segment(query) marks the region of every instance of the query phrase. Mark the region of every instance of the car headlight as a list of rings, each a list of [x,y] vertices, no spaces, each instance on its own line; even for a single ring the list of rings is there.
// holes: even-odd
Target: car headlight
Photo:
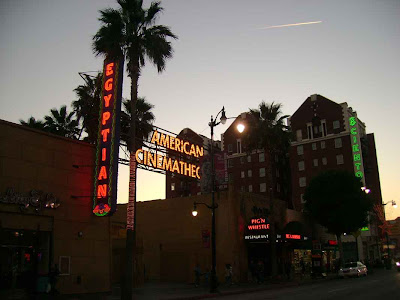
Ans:
[[[343,269],[341,268],[338,270],[341,272],[343,272]]]
[[[400,262],[396,262],[396,266],[400,266]]]
[[[361,272],[358,268],[357,271],[359,274]]]

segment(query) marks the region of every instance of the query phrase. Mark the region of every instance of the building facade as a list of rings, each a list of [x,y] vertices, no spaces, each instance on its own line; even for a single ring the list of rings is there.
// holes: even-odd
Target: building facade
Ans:
[[[96,217],[92,212],[94,146],[87,143],[69,139],[0,120],[0,223],[1,295],[15,289],[45,291],[49,278],[49,273],[57,268],[60,272],[56,288],[61,294],[108,292],[111,288],[111,259],[110,218]]]
[[[357,112],[345,103],[339,104],[320,95],[315,94],[308,97],[289,119],[290,124],[294,137],[290,150],[290,160],[292,179],[292,201],[296,210],[302,211],[304,203],[303,195],[308,184],[313,177],[326,170],[346,170],[355,174],[369,190],[375,204],[382,205],[382,200],[374,135],[366,133],[366,125],[357,117]],[[349,242],[343,246],[348,248],[348,256],[344,259],[366,259],[379,257],[378,224],[371,223],[367,230],[361,233],[362,238],[355,238],[349,235],[343,240]]]

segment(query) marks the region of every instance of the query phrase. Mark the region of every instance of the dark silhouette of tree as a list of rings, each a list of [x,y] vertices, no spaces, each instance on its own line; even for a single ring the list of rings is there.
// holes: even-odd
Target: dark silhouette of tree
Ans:
[[[289,166],[288,157],[288,151],[290,144],[291,134],[288,127],[284,124],[284,120],[289,116],[283,115],[281,109],[283,105],[274,103],[268,104],[262,101],[257,109],[250,109],[248,125],[250,127],[248,133],[244,135],[244,143],[248,150],[264,150],[269,160],[269,167],[268,172],[270,187],[270,221],[271,243],[271,270],[272,276],[277,276],[276,242],[275,235],[276,231],[275,224],[277,220],[274,220],[274,207],[273,202],[276,183],[275,171],[277,167],[286,172],[290,171],[290,167],[282,168],[284,166]],[[290,174],[284,177],[290,178]],[[284,193],[288,194],[289,190]],[[291,184],[288,181],[288,186]]]
[[[148,102],[143,97],[139,97],[137,101],[136,107],[136,111],[135,124],[136,131],[135,135],[137,140],[135,144],[137,149],[143,147],[143,140],[146,140],[153,129],[153,123],[155,119],[154,115],[151,110],[155,107]],[[129,133],[131,122],[131,100],[125,99],[123,102],[123,111],[121,111],[121,140],[125,142],[129,149],[130,145],[131,145]]]
[[[362,184],[360,180],[351,172],[339,170],[330,170],[321,173],[312,179],[307,187],[304,195],[305,205],[305,209],[317,223],[327,228],[327,230],[337,236],[340,253],[340,262],[342,265],[343,255],[343,249],[341,239],[342,233],[352,233],[367,225],[368,221],[367,219],[368,213],[372,208],[372,202],[368,197],[366,193],[361,190]]]
[[[45,126],[49,132],[58,135],[70,138],[77,139],[79,132],[78,121],[74,117],[74,112],[68,113],[65,105],[58,110],[54,108],[50,110],[50,115],[46,115],[44,118],[45,120]]]
[[[83,140],[89,141],[88,142],[93,144],[97,142],[99,113],[101,99],[102,77],[102,73],[100,73],[95,77],[84,74],[83,76],[86,84],[80,85],[74,90],[78,99],[72,102],[73,109],[76,114],[77,120],[81,125],[79,136],[80,139],[83,129],[87,133],[87,137]]]
[[[141,68],[145,66],[146,59],[150,60],[157,68],[158,72],[162,72],[165,68],[166,60],[172,57],[172,48],[168,38],[176,39],[177,38],[168,27],[160,25],[154,25],[158,16],[163,10],[159,2],[152,2],[147,10],[142,7],[143,0],[118,0],[119,8],[117,9],[110,8],[100,11],[100,18],[101,26],[93,38],[93,50],[96,55],[100,55],[114,59],[119,59],[124,58],[127,63],[127,67],[128,75],[131,79],[131,89],[130,93],[131,105],[130,112],[135,112],[138,96],[138,84]],[[127,259],[126,263],[127,267],[126,282],[123,291],[123,299],[132,299],[132,293],[133,259],[132,254],[136,241],[136,190],[135,186],[136,168],[135,151],[130,151],[130,173],[128,210],[133,217],[133,225],[130,221],[127,227]],[[131,117],[130,135],[130,144],[129,149],[136,149],[135,143],[136,137],[136,121]]]
[[[36,120],[32,115],[28,120],[27,122],[21,119],[19,120],[21,125],[23,125],[31,128],[40,130],[45,131],[47,131],[44,121],[40,120]]]

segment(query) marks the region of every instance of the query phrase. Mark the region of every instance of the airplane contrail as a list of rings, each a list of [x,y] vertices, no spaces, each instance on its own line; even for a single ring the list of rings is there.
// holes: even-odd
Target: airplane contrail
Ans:
[[[292,24],[278,25],[266,27],[260,28],[258,29],[266,29],[277,28],[288,27],[297,26],[306,25],[322,23],[322,21],[315,21],[311,22],[297,23]]]

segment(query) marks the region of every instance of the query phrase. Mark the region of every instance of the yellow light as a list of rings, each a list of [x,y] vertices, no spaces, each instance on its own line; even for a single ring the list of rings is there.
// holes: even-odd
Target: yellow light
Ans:
[[[195,218],[196,217],[198,213],[195,209],[193,212],[192,210],[192,214]]]
[[[243,124],[238,124],[237,127],[237,131],[238,129],[239,133],[242,133],[244,131],[245,127]]]

